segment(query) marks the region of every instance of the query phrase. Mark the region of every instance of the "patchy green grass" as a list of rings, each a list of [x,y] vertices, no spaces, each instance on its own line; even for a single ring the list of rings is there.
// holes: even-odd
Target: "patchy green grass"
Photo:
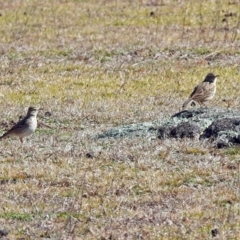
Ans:
[[[31,219],[31,215],[27,213],[26,214],[10,212],[5,212],[4,214],[0,215],[0,217],[6,219],[11,220],[26,221],[30,221]]]
[[[195,141],[161,141],[142,138],[93,140],[92,136],[113,126],[154,120],[170,116],[177,112],[194,87],[203,80],[209,71],[220,75],[215,98],[208,106],[239,108],[239,63],[240,55],[239,14],[237,1],[172,1],[168,0],[116,1],[73,1],[20,1],[2,2],[0,13],[1,35],[0,57],[1,61],[0,88],[1,114],[1,134],[25,113],[30,104],[41,106],[38,118],[40,127],[22,146],[17,139],[6,139],[0,143],[0,186],[2,193],[0,214],[1,228],[9,231],[9,239],[38,239],[43,238],[74,239],[211,239],[211,229],[218,229],[220,239],[238,239],[240,235],[239,190],[239,149],[235,148],[222,150],[212,149],[211,144]]]

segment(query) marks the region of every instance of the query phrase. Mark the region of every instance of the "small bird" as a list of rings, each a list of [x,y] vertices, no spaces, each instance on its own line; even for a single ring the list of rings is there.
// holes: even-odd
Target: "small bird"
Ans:
[[[37,118],[38,108],[34,107],[29,107],[28,110],[27,115],[15,125],[8,131],[0,137],[0,139],[7,138],[5,137],[12,136],[18,136],[20,140],[22,144],[23,142],[23,138],[28,136],[30,135],[36,130],[37,126]]]
[[[184,103],[182,107],[183,110],[187,108],[190,104],[197,102],[200,105],[204,105],[206,108],[205,102],[209,101],[210,100],[214,97],[216,90],[216,85],[217,77],[220,75],[215,75],[212,73],[208,73],[203,82],[201,83],[196,87],[195,87],[188,100],[185,102]]]

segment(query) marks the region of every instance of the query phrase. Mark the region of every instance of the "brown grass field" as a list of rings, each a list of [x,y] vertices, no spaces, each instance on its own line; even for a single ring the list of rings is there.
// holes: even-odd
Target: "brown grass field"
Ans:
[[[0,0],[1,52],[0,93],[1,109],[0,134],[4,133],[32,104],[41,107],[38,117],[39,125],[37,131],[22,144],[15,138],[4,139],[0,144],[0,236],[5,229],[9,234],[3,239],[99,239],[103,240],[112,239],[240,239],[240,148],[216,149],[211,142],[200,142],[196,140],[160,140],[143,137],[95,140],[93,136],[115,126],[167,118],[178,111],[194,87],[210,72],[220,75],[215,99],[209,103],[209,107],[240,109],[240,0],[141,0],[78,0],[32,0],[6,1]]]

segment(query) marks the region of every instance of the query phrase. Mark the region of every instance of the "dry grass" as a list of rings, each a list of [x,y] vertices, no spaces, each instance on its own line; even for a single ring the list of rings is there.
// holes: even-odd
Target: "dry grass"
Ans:
[[[146,138],[94,140],[90,137],[113,126],[168,117],[177,112],[192,89],[210,71],[221,75],[215,100],[208,104],[213,106],[239,108],[239,78],[240,42],[239,1],[189,1],[173,1],[167,0],[157,1],[73,1],[54,0],[50,1],[4,1],[0,2],[1,46],[0,100],[1,104],[1,133],[26,111],[29,105],[40,105],[44,110],[39,113],[39,129],[23,146],[15,139],[2,140],[0,147],[0,183],[1,193],[0,226],[9,231],[8,239],[39,239],[43,238],[64,239],[211,239],[211,229],[219,229],[218,239],[240,239],[240,196],[239,187],[240,181],[239,148],[220,150],[214,149],[209,142],[168,140],[160,141]]]

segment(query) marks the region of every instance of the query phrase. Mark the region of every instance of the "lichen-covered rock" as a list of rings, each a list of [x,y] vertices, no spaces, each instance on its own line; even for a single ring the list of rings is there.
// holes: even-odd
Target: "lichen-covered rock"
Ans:
[[[150,135],[155,135],[156,131],[156,130],[153,123],[149,122],[146,122],[142,123],[132,124],[120,126],[112,128],[96,136],[95,137],[99,139],[106,138],[110,138],[129,137],[138,137]]]
[[[232,118],[226,118],[218,119],[211,124],[210,126],[205,129],[203,133],[200,137],[200,139],[209,138],[216,140],[217,146],[219,148],[220,148],[232,145],[230,144],[235,144],[240,142],[239,133],[240,135],[240,117],[236,118],[237,117]]]
[[[208,109],[198,108],[200,109],[195,109],[181,112],[174,115],[173,118],[183,119],[181,121],[187,121],[190,123],[196,123],[200,127],[202,132],[203,132],[200,136],[200,140],[205,139],[210,139],[215,142],[217,147],[220,148],[230,146],[234,144],[240,144],[240,112],[235,110],[227,109]]]
[[[157,135],[157,136],[159,139],[170,138],[194,138],[198,137],[201,132],[201,129],[197,124],[189,122],[184,122],[180,123],[176,126],[170,126],[162,127],[158,128]]]
[[[98,139],[102,138],[135,137],[158,137],[159,139],[174,138],[189,138],[210,139],[214,141],[217,147],[224,147],[233,144],[240,144],[240,111],[229,109],[195,108],[183,111],[182,111],[169,118],[161,119],[151,122],[140,123],[121,126],[112,128],[94,137]]]
[[[201,138],[208,138],[212,137],[214,138],[218,137],[221,132],[231,132],[240,133],[240,118],[221,118],[223,119],[218,119],[213,122],[212,123],[209,127],[206,128],[201,136]]]

